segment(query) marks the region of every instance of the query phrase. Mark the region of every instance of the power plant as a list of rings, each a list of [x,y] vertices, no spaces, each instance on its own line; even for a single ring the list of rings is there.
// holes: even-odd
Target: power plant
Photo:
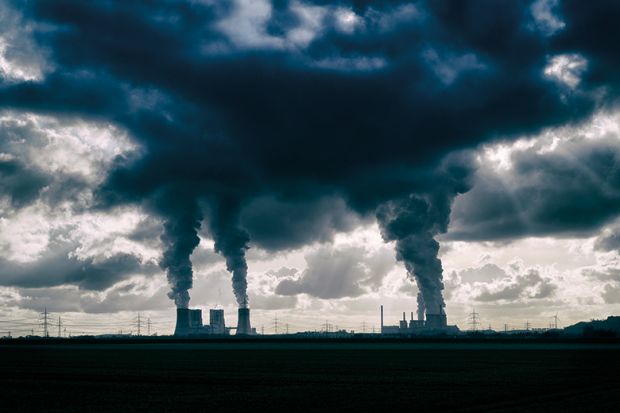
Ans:
[[[423,313],[418,313],[418,318],[414,319],[413,312],[411,312],[411,317],[409,321],[407,321],[405,312],[403,312],[403,316],[398,325],[388,326],[384,325],[384,311],[382,304],[380,308],[381,314],[381,334],[394,335],[407,335],[418,334],[441,333],[456,333],[460,332],[457,326],[447,324],[447,318],[445,313],[441,308],[439,314],[426,313],[426,321]]]
[[[226,327],[224,313],[224,309],[209,309],[209,324],[203,326],[202,313],[202,309],[177,308],[177,312],[176,325],[174,333],[175,336],[189,336],[212,335],[230,335],[230,330],[236,330],[236,335],[252,335],[256,334],[256,330],[251,328],[250,319],[250,310],[246,307],[239,308],[237,329],[233,327]]]
[[[177,308],[176,328],[174,332],[175,336],[229,335],[232,330],[236,330],[235,335],[247,336],[256,334],[256,329],[251,327],[250,316],[250,310],[245,302],[238,310],[237,327],[226,327],[223,309],[209,309],[209,324],[203,326],[202,309]],[[384,335],[398,335],[451,334],[461,332],[456,325],[447,325],[447,317],[442,308],[438,313],[418,312],[417,319],[414,319],[414,312],[410,312],[410,321],[406,317],[406,312],[402,312],[402,318],[397,325],[384,325],[384,309],[382,304],[380,307],[381,323],[380,333]]]

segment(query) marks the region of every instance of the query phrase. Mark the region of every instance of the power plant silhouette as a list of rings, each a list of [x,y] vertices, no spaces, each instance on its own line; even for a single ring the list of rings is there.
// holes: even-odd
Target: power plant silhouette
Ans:
[[[222,335],[229,335],[233,329],[236,335],[244,336],[256,335],[256,329],[251,327],[250,310],[245,301],[238,310],[237,327],[225,327],[224,309],[209,309],[209,324],[203,325],[202,309],[177,308],[176,325],[174,335],[179,336]],[[447,317],[442,308],[438,314],[419,312],[416,320],[413,312],[411,312],[411,319],[407,321],[405,311],[398,325],[384,325],[384,312],[383,305],[381,305],[381,334],[392,335],[436,333],[440,332],[449,333],[459,333],[457,326],[447,324]]]
[[[230,330],[236,330],[236,335],[256,335],[256,330],[251,327],[250,318],[250,310],[245,303],[244,306],[238,309],[238,323],[236,328],[225,326],[224,309],[210,309],[209,314],[209,324],[203,326],[202,313],[202,309],[177,308],[176,325],[174,333],[175,336],[207,335],[230,335]]]
[[[440,308],[439,313],[432,313],[426,312],[426,320],[424,317],[424,312],[420,311],[418,313],[417,319],[414,319],[414,313],[411,311],[411,318],[408,323],[406,319],[406,313],[403,311],[403,316],[398,325],[390,326],[384,325],[384,310],[382,304],[380,308],[381,314],[381,334],[412,334],[444,332],[447,333],[458,333],[459,330],[457,326],[447,324],[447,317],[444,311]]]

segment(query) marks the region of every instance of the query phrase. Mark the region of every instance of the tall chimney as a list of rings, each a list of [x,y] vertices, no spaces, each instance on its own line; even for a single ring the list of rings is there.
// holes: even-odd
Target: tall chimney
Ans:
[[[177,336],[185,336],[190,334],[190,310],[187,308],[177,308],[177,312],[176,325],[174,335]]]
[[[381,333],[383,333],[384,322],[384,318],[383,305],[381,305]]]
[[[242,307],[238,309],[238,321],[236,333],[238,335],[248,335],[252,333],[250,321],[250,309],[246,307]]]

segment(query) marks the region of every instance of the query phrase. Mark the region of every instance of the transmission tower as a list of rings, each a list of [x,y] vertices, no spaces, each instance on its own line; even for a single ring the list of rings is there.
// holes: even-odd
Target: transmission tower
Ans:
[[[477,331],[477,328],[480,323],[479,320],[479,313],[476,312],[474,308],[468,318],[470,319],[470,320],[469,324],[473,327],[471,327],[471,331]]]
[[[147,331],[149,337],[151,334],[151,321],[149,316],[147,319]]]
[[[57,326],[58,330],[58,337],[61,337],[61,318],[59,315],[58,320]]]
[[[329,320],[325,320],[325,324],[324,325],[325,329],[325,333],[329,333],[333,326],[327,321]]]
[[[277,313],[274,317],[274,327],[275,333],[277,336],[278,332],[278,324]]]
[[[43,321],[44,337],[49,337],[48,322],[48,313],[46,307],[44,309],[43,317]]]
[[[140,336],[141,334],[141,317],[140,313],[138,313],[137,320],[137,335]]]
[[[558,321],[560,321],[558,317],[557,313],[551,318],[553,318],[553,322],[554,322],[553,326],[557,331],[558,327]]]

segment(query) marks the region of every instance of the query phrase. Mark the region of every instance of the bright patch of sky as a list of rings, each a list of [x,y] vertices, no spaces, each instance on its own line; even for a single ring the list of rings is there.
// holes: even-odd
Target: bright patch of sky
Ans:
[[[572,89],[576,89],[581,81],[581,76],[587,69],[588,63],[585,58],[578,54],[561,54],[549,58],[547,65],[544,69],[544,75],[550,79]]]

